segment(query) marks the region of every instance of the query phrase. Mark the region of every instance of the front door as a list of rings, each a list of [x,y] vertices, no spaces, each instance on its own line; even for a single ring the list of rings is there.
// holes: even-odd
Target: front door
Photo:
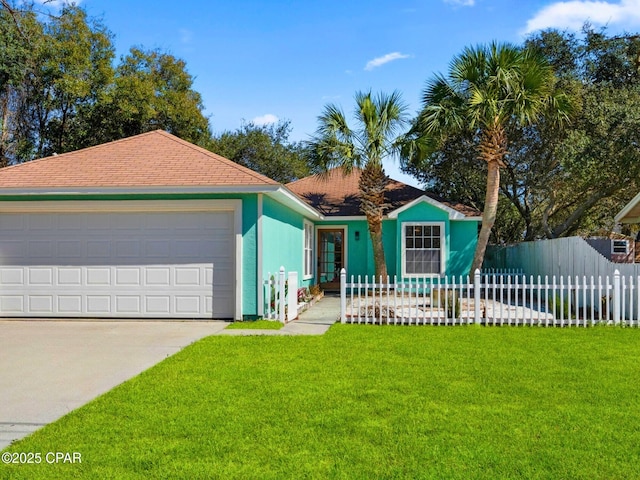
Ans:
[[[318,281],[321,288],[325,290],[339,290],[340,286],[340,272],[344,265],[344,229],[340,228],[334,229],[318,229]]]

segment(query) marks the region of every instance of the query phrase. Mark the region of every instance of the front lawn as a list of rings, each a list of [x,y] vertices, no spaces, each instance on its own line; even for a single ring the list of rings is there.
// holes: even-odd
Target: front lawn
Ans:
[[[613,328],[570,329],[455,327],[387,327],[334,325],[324,337],[236,337],[218,336],[205,339],[8,449],[13,452],[81,452],[82,464],[0,467],[3,478],[227,478],[462,479],[627,479],[640,477],[640,330]]]
[[[266,320],[256,320],[254,321],[250,321],[234,322],[229,324],[225,329],[248,329],[277,330],[282,328],[284,324],[278,321]]]

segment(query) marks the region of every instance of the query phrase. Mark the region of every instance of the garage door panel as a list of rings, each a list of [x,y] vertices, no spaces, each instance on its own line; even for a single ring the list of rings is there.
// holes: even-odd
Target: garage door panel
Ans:
[[[38,231],[51,232],[57,230],[56,225],[56,217],[51,215],[43,214],[31,214],[24,217],[26,221],[27,228],[32,231]]]
[[[146,313],[153,315],[166,315],[171,313],[171,296],[167,294],[168,295],[149,295],[145,297],[145,309]]]
[[[86,286],[94,286],[109,287],[111,284],[111,267],[86,267]]]
[[[177,295],[175,298],[175,311],[177,315],[191,315],[198,316],[202,313],[201,302],[200,296],[190,295]]]
[[[144,286],[171,286],[171,267],[147,267],[144,271]]]
[[[7,314],[19,314],[25,311],[24,299],[24,295],[0,295],[0,311],[4,312]]]
[[[141,277],[139,268],[131,268],[115,267],[115,286],[140,286],[141,282]]]
[[[82,313],[82,295],[58,295],[57,298],[57,312],[61,314],[70,315],[77,315]]]
[[[87,304],[86,309],[88,314],[92,314],[97,316],[110,314],[112,312],[111,305],[111,295],[87,295],[86,298]]]
[[[24,269],[19,267],[0,267],[0,288],[5,287],[16,286],[20,286],[24,284],[25,277],[24,276]]]
[[[0,315],[29,316],[191,318],[228,318],[233,316],[235,305],[235,272],[234,213],[230,211],[206,212],[0,214]]]
[[[48,314],[54,311],[53,309],[54,301],[54,295],[29,295],[28,300],[29,309],[31,312],[38,313]]]
[[[50,240],[34,240],[28,241],[28,245],[27,256],[31,259],[35,260],[42,259],[50,259],[54,257],[54,242]]]
[[[33,267],[28,270],[28,280],[27,282],[29,286],[42,286],[53,287],[53,280],[54,276],[53,267]]]
[[[59,267],[57,270],[57,285],[62,286],[75,286],[79,287],[82,286],[82,267]]]

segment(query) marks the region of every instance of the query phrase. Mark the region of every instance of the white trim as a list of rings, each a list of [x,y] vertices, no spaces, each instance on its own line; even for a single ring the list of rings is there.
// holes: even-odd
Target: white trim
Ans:
[[[303,219],[303,257],[302,280],[308,280],[314,278],[314,271],[315,255],[316,251],[315,244],[316,239],[315,232],[314,224],[307,219]],[[310,271],[307,275],[306,270],[306,231],[307,226],[311,228],[310,232],[311,234],[311,260]]]
[[[98,195],[129,194],[192,194],[197,193],[201,194],[205,193],[262,193],[275,192],[281,188],[281,184],[267,185],[234,185],[212,186],[151,186],[129,187],[48,187],[22,188],[14,188],[8,187],[0,188],[0,197],[10,195],[27,195],[31,196],[44,195],[65,195],[76,194],[87,195],[91,194]]]
[[[315,233],[315,239],[316,245],[319,238],[319,230],[333,230],[342,229],[344,230],[343,247],[343,268],[348,269],[348,241],[349,233],[348,225],[344,224],[334,225],[328,225],[316,224]],[[320,281],[319,274],[317,270],[318,260],[318,255],[321,253],[317,247],[314,258],[314,273],[316,281],[319,284]]]
[[[446,251],[447,247],[446,243],[445,226],[446,228],[445,222],[431,222],[409,221],[407,222],[401,222],[401,273],[403,278],[423,278],[436,277],[442,275],[446,270]],[[405,226],[440,226],[440,272],[435,274],[408,274],[406,271],[406,237]]]
[[[629,252],[629,240],[625,239],[612,239],[611,242],[611,254],[618,254],[616,255],[622,254],[627,255]],[[616,242],[624,242],[625,247],[625,251],[623,252],[616,252],[615,250],[615,246]]]
[[[257,196],[257,221],[256,225],[257,233],[257,299],[258,303],[257,308],[257,314],[260,318],[264,316],[264,306],[263,263],[263,194],[259,193]]]
[[[284,186],[280,186],[277,190],[268,193],[275,199],[290,206],[296,211],[308,217],[316,219],[324,219],[324,216],[314,208],[305,202]]]
[[[366,221],[367,217],[363,215],[359,215],[357,216],[323,216],[322,219],[324,221]],[[384,221],[387,218],[383,218]]]
[[[399,214],[407,210],[420,203],[427,203],[444,211],[448,214],[450,220],[464,220],[468,218],[464,214],[433,199],[425,195],[423,195],[389,213],[388,218],[394,219],[398,217]]]
[[[243,281],[242,271],[243,263],[243,245],[242,210],[242,200],[227,200],[235,203],[234,214],[235,238],[235,306],[235,313],[234,320],[243,320],[243,311],[242,306],[243,300],[242,289]]]
[[[235,210],[241,204],[242,200],[234,199],[180,200],[173,199],[169,200],[125,200],[121,201],[105,200],[41,201],[22,201],[0,202],[0,213],[5,213],[68,212],[162,212]]]
[[[640,223],[640,217],[635,217],[628,219],[624,222],[621,222],[624,218],[640,201],[640,192],[626,205],[623,208],[619,213],[615,215],[614,220],[615,218],[615,223]]]

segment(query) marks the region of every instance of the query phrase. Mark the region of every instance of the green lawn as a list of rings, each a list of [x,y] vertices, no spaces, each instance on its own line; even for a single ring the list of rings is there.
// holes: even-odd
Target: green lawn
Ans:
[[[250,321],[236,322],[232,323],[225,328],[230,329],[253,329],[276,330],[280,329],[285,325],[282,323],[277,321],[267,320],[257,320],[255,321]]]
[[[81,452],[82,464],[0,467],[0,478],[164,478],[373,479],[377,478],[490,479],[640,479],[640,330],[613,328],[574,329],[455,327],[387,327],[336,325],[320,337],[211,337],[199,342],[84,407],[11,447],[10,452]]]

